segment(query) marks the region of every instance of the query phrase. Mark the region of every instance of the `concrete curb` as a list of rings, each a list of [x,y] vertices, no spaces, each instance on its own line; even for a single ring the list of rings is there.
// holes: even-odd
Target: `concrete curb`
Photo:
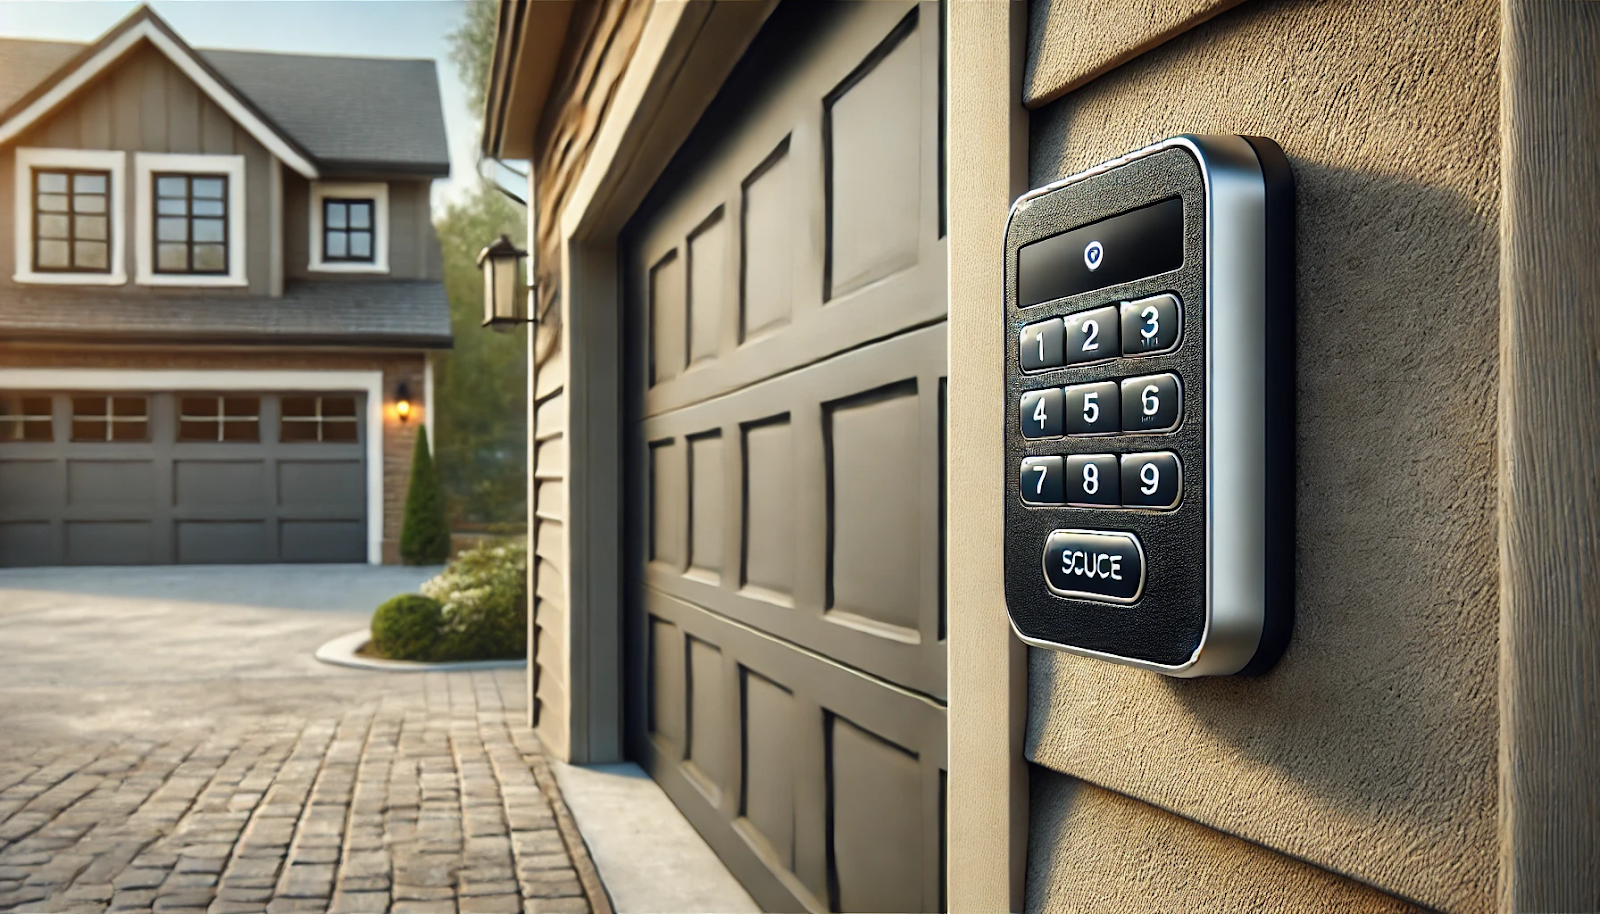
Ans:
[[[359,669],[404,672],[462,671],[525,668],[527,660],[489,660],[434,663],[380,659],[358,656],[356,652],[366,645],[370,639],[370,630],[363,629],[329,641],[317,649],[314,655],[317,660],[332,665]]]

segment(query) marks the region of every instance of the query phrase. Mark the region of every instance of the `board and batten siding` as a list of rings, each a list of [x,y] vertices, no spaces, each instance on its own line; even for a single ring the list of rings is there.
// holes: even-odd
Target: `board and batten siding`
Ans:
[[[24,228],[14,224],[16,148],[35,147],[183,154],[242,155],[246,164],[246,269],[248,289],[208,288],[211,295],[273,295],[275,236],[281,232],[281,216],[274,205],[273,185],[280,166],[276,158],[247,133],[159,51],[147,45],[135,51],[45,119],[0,150],[0,285],[12,285],[15,270],[14,233]],[[127,275],[135,275],[134,231],[130,225],[123,253]],[[169,289],[138,286],[131,281],[117,291],[171,294]],[[121,188],[127,219],[136,211],[132,186]],[[128,156],[127,180],[134,180],[132,155]]]

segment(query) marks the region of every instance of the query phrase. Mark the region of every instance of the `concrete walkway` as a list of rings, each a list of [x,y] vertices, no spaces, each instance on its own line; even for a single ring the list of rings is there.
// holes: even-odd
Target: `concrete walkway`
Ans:
[[[588,903],[550,804],[530,770],[540,759],[540,746],[525,725],[525,674],[516,670],[444,673],[382,673],[330,667],[311,658],[317,645],[362,625],[383,598],[413,589],[435,569],[270,566],[244,568],[0,570],[0,911],[365,912],[588,912]]]

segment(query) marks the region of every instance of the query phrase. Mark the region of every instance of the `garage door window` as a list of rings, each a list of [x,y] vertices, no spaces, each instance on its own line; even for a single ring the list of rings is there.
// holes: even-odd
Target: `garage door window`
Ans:
[[[260,441],[260,399],[256,397],[230,396],[185,396],[180,399],[178,440],[184,442],[229,442],[256,443]]]
[[[280,440],[284,442],[358,442],[356,397],[347,396],[300,396],[284,398],[282,402],[282,416]]]
[[[46,397],[0,394],[0,441],[53,442],[53,434],[50,397]]]
[[[149,399],[144,396],[76,396],[72,397],[73,413],[72,440],[76,442],[114,442],[147,441],[149,436]]]

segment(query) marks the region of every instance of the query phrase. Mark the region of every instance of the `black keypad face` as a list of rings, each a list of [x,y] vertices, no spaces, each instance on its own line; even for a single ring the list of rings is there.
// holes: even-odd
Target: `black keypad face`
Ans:
[[[1020,416],[1023,435],[1029,439],[1059,437],[1064,435],[1063,392],[1059,387],[1046,390],[1031,391],[1022,395]]]
[[[1060,319],[1053,319],[1024,326],[1020,336],[1019,357],[1023,371],[1042,371],[1063,365],[1064,326]]]
[[[1024,458],[1021,467],[1021,492],[1023,501],[1031,504],[1060,505],[1065,502],[1064,485],[1063,458],[1056,456]]]
[[[1066,458],[1064,472],[1065,502],[1070,505],[1096,507],[1120,507],[1119,489],[1120,473],[1117,455],[1074,455]]]
[[[1122,431],[1131,434],[1168,432],[1176,429],[1182,416],[1181,383],[1177,376],[1171,373],[1130,378],[1121,381]]]
[[[1178,505],[1182,491],[1182,479],[1181,464],[1176,454],[1168,451],[1151,453],[1130,454],[1121,456],[1121,489],[1123,506],[1133,508],[1172,509]]]
[[[1071,386],[1064,389],[1064,414],[1065,435],[1086,435],[1115,434],[1121,431],[1120,387],[1115,381]]]
[[[1067,316],[1064,320],[1065,326],[1065,362],[1069,365],[1084,364],[1120,357],[1119,330],[1119,319],[1116,307],[1106,307]]]
[[[1120,306],[1121,316],[1121,352],[1123,356],[1131,357],[1169,352],[1179,344],[1182,332],[1181,306],[1177,296],[1170,294],[1163,294],[1124,303]]]

